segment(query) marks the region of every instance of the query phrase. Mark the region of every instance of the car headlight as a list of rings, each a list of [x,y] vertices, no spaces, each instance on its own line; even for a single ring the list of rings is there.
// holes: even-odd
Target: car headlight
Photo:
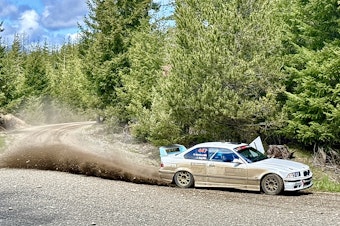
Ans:
[[[287,178],[291,178],[298,177],[301,175],[300,172],[292,172],[294,173],[289,173],[287,176]]]

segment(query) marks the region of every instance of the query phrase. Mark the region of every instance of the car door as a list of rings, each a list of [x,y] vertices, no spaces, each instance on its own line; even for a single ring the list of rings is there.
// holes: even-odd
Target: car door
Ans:
[[[208,159],[208,148],[196,148],[189,152],[184,155],[185,160],[182,163],[178,164],[178,168],[189,169],[189,170],[192,174],[194,177],[195,182],[195,186],[205,186],[206,182],[206,170]]]
[[[247,184],[247,169],[246,164],[233,163],[233,158],[239,158],[233,151],[226,149],[219,149],[209,160],[207,163],[207,185],[214,187],[226,187],[241,188],[245,188]]]

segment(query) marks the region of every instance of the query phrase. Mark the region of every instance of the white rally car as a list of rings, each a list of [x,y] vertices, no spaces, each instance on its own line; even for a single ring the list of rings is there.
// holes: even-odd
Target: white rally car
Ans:
[[[296,191],[306,189],[312,186],[312,173],[307,165],[295,161],[271,158],[269,158],[261,152],[247,144],[234,143],[228,142],[209,142],[198,144],[188,149],[181,145],[164,146],[160,147],[161,167],[159,170],[160,177],[167,182],[173,182],[178,186],[184,188],[193,187],[221,187],[261,191],[270,195],[275,195],[279,194],[283,191]]]

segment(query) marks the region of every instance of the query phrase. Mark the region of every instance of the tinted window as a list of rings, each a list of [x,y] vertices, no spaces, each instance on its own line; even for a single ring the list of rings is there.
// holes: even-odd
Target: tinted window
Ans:
[[[207,160],[208,156],[208,148],[197,148],[185,154],[184,158],[189,159],[203,160]]]
[[[212,159],[210,158],[215,155],[215,153],[219,151],[219,148],[214,148],[210,147],[208,150],[208,159]]]
[[[227,162],[232,162],[234,159],[239,158],[233,151],[226,149],[219,149],[212,157],[210,160],[212,161]]]

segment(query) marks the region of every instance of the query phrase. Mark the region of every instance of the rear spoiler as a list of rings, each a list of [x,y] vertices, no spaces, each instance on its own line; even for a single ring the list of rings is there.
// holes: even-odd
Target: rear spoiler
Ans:
[[[165,146],[161,146],[159,149],[160,153],[160,157],[163,157],[169,155],[169,154],[174,155],[178,154],[187,150],[185,146],[178,144],[172,144],[174,145]]]

